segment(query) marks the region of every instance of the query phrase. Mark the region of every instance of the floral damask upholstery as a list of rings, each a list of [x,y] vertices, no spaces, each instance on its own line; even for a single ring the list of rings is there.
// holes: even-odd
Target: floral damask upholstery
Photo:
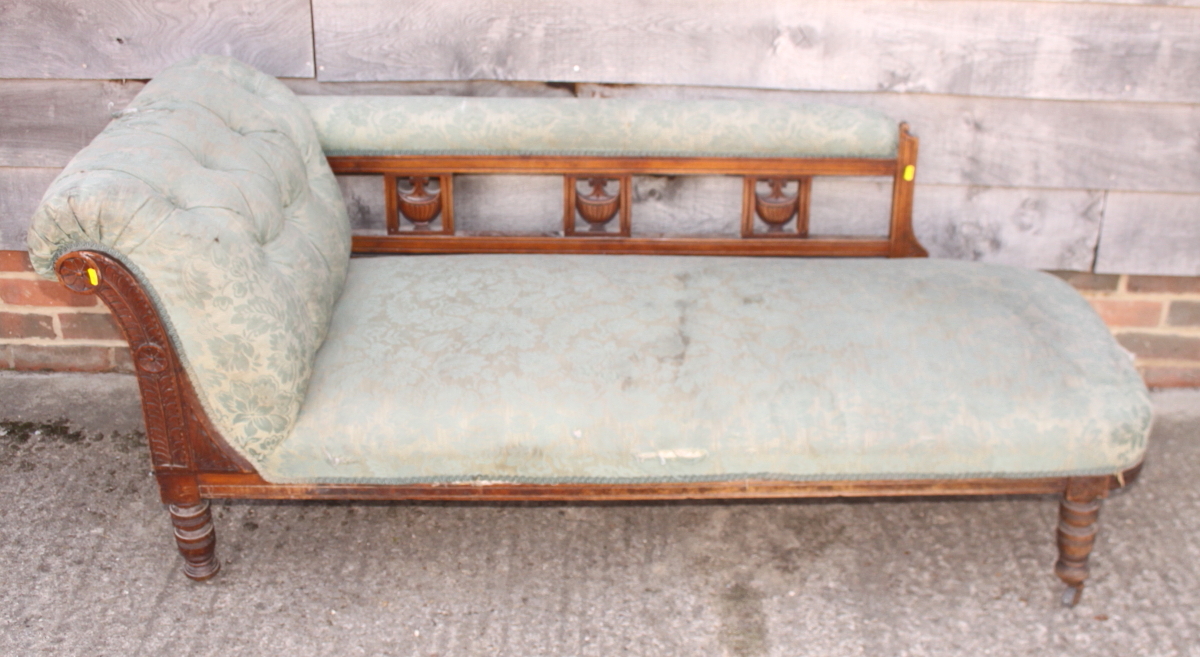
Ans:
[[[326,155],[436,154],[441,155],[540,155],[770,157],[841,157],[894,158],[899,134],[896,123],[876,111],[857,108],[727,100],[674,101],[627,99],[578,99],[544,98],[307,96],[300,99],[309,108]]]
[[[1088,304],[1069,286],[1046,273],[947,260],[798,259],[648,256],[468,255],[354,259],[325,344],[318,353],[309,392],[292,435],[263,463],[264,476],[279,482],[403,482],[487,480],[546,482],[958,477],[1026,477],[1117,472],[1140,462],[1151,417],[1148,397],[1137,373]]]
[[[33,219],[29,233],[30,256],[38,272],[50,278],[56,255],[81,247],[106,251],[131,265],[157,298],[206,411],[232,445],[253,462],[261,460],[289,435],[307,386],[314,354],[327,330],[332,308],[344,281],[349,255],[349,227],[345,206],[305,109],[282,83],[230,58],[201,56],[162,71],[52,183]]]

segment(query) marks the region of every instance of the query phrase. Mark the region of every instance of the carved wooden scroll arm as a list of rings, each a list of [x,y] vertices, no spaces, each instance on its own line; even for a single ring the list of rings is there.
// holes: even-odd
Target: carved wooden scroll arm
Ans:
[[[78,293],[97,295],[112,312],[129,345],[139,384],[146,433],[153,469],[159,484],[161,499],[169,508],[179,549],[185,560],[185,574],[192,579],[207,579],[215,575],[220,566],[215,554],[215,536],[207,501],[201,498],[197,475],[206,472],[253,474],[255,469],[228,446],[206,416],[176,352],[158,310],[144,287],[120,261],[103,253],[92,251],[76,251],[62,255],[54,265],[61,284]]]

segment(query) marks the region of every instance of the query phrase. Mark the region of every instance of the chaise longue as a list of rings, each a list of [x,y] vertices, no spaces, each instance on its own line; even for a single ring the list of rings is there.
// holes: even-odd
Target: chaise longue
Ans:
[[[752,102],[410,97],[295,96],[278,81],[232,59],[204,56],[165,69],[66,167],[47,192],[28,230],[31,257],[37,272],[106,302],[126,335],[136,370],[153,467],[189,577],[201,581],[218,573],[210,499],[625,500],[1061,494],[1056,573],[1066,584],[1063,603],[1075,604],[1083,587],[1101,499],[1137,476],[1152,415],[1146,391],[1131,363],[1087,304],[1068,285],[1045,273],[978,263],[929,259],[913,233],[911,215],[918,142],[904,125],[864,109]],[[538,235],[472,233],[455,229],[454,175],[499,173],[563,176],[562,230]],[[733,176],[743,191],[738,235],[652,235],[638,230],[631,179],[643,176]],[[893,189],[888,235],[873,238],[809,235],[813,176],[884,176]],[[335,173],[381,179],[386,228],[353,236]]]

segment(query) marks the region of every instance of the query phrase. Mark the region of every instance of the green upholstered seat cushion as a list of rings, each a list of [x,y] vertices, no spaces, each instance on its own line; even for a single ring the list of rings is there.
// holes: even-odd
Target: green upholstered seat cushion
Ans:
[[[689,101],[535,98],[304,96],[300,99],[309,109],[326,155],[419,154],[478,155],[715,156],[742,157],[840,157],[895,158],[898,134],[896,123],[875,110],[819,105],[795,105],[727,100]]]
[[[620,256],[472,255],[354,259],[293,434],[263,462],[262,476],[274,482],[591,481],[650,481],[746,478],[845,479],[908,477],[1024,477],[1117,472],[1140,461],[1151,416],[1147,393],[1131,363],[1084,300],[1062,281],[1042,273],[974,263],[932,260],[830,260]]]

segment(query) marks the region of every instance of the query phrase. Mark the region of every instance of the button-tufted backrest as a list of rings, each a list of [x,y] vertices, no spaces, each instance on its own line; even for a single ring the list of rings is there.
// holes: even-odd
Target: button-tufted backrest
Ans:
[[[55,257],[69,249],[98,248],[124,259],[155,294],[207,412],[235,448],[253,462],[258,462],[289,434],[308,384],[313,357],[325,336],[333,306],[344,282],[349,256],[349,225],[341,194],[318,143],[307,111],[282,83],[231,58],[202,56],[163,70],[105,130],[71,161],[50,187],[34,217],[29,234],[30,255],[38,272],[50,278]]]

